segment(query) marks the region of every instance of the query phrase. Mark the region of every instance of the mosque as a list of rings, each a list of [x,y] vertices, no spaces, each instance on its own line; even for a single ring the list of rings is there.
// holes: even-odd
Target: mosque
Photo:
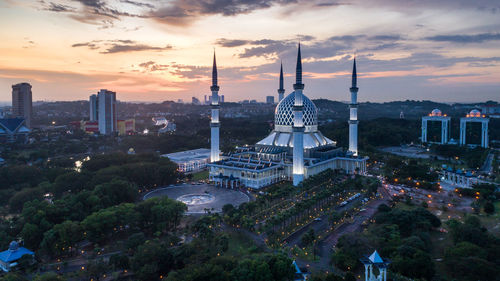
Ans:
[[[358,125],[357,114],[357,84],[356,63],[354,59],[352,78],[349,129],[349,148],[346,152],[340,147],[336,147],[336,142],[324,136],[318,129],[318,111],[314,103],[303,93],[301,52],[299,43],[297,58],[296,73],[296,82],[293,86],[294,91],[284,98],[285,90],[283,84],[283,69],[281,65],[278,94],[280,100],[275,110],[275,126],[273,131],[266,137],[252,146],[237,147],[235,152],[221,159],[219,147],[219,103],[216,60],[214,54],[212,75],[211,122],[211,147],[210,162],[207,166],[209,170],[209,180],[216,185],[230,188],[245,187],[257,189],[285,180],[292,181],[295,186],[299,185],[304,179],[328,169],[341,170],[348,174],[365,174],[367,157],[358,157],[357,140],[357,129]]]

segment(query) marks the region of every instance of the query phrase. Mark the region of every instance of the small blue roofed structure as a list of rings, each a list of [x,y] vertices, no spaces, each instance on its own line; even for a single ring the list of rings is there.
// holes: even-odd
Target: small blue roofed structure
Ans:
[[[0,267],[3,271],[7,272],[18,264],[17,261],[22,257],[25,255],[29,255],[33,258],[35,253],[23,247],[19,246],[18,242],[14,241],[12,241],[9,246],[9,249],[0,253]]]
[[[295,260],[294,259],[293,263],[292,263],[295,269],[295,274],[294,281],[303,281],[307,280],[307,276],[310,274],[304,271],[306,270],[301,270],[297,264]]]
[[[376,250],[369,256],[365,256],[359,260],[364,264],[365,268],[365,281],[387,281],[387,268],[390,263],[390,260],[381,257]],[[373,272],[373,265],[379,270],[379,274],[376,276]]]

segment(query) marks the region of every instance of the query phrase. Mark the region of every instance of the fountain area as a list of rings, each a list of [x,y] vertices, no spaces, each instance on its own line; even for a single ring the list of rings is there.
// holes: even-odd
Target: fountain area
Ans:
[[[169,198],[185,203],[188,208],[187,214],[204,214],[209,210],[213,213],[218,213],[222,212],[222,207],[227,204],[231,204],[236,207],[243,203],[251,201],[248,195],[240,191],[217,187],[208,184],[196,185],[187,184],[183,185],[169,187],[159,188],[148,193],[143,196],[144,200],[155,197],[166,196]]]

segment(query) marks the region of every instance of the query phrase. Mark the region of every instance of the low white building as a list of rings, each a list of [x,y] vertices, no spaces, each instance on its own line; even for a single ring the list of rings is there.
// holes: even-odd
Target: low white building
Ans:
[[[451,167],[447,167],[449,168],[441,170],[441,174],[440,181],[446,183],[455,187],[464,188],[471,188],[475,185],[484,182],[477,177],[474,172],[468,171],[464,171],[459,169],[454,171]]]
[[[210,155],[210,149],[201,148],[197,149],[161,155],[162,157],[166,157],[177,164],[179,171],[186,173],[196,172],[202,170],[206,168],[207,163],[209,163]]]

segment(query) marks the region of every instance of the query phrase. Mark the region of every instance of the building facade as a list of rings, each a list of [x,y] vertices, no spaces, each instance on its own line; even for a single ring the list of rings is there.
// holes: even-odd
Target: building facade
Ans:
[[[430,143],[447,144],[449,140],[450,130],[450,124],[451,118],[444,114],[439,109],[435,109],[427,116],[422,117],[422,128],[421,139],[422,143]],[[428,136],[428,122],[439,122],[441,126],[441,135],[439,141],[432,141]]]
[[[27,128],[31,128],[32,124],[32,111],[33,113],[32,104],[32,86],[28,83],[20,83],[12,86],[12,111],[13,117],[22,118],[25,120],[25,124]]]
[[[29,128],[25,125],[25,120],[21,118],[6,118],[4,119],[0,119],[0,143],[15,143],[13,142],[23,143],[27,142],[29,133],[31,132]]]
[[[107,135],[114,133],[117,129],[116,99],[116,93],[105,89],[101,89],[98,93],[97,97],[98,101],[98,120],[99,130],[100,134]]]
[[[94,94],[89,97],[89,120],[92,121],[97,121],[98,119],[98,102],[97,95]]]
[[[34,252],[31,251],[23,247],[19,246],[19,245],[16,241],[12,241],[9,245],[9,249],[0,253],[0,269],[1,269],[5,272],[9,272],[13,268],[17,266],[19,261],[23,256],[27,255],[34,259]]]
[[[131,135],[135,133],[135,119],[128,119],[124,120],[118,120],[117,123],[117,129],[118,135],[122,136],[127,135]]]
[[[294,185],[299,185],[304,179],[328,169],[341,170],[349,174],[365,174],[367,157],[359,157],[350,152],[336,146],[336,142],[327,138],[318,130],[317,109],[313,102],[303,93],[301,54],[299,45],[297,58],[296,79],[294,86],[294,91],[280,101],[276,107],[275,114],[274,130],[266,137],[252,146],[238,147],[236,152],[217,161],[212,161],[208,164],[210,181],[217,185],[230,188],[246,187],[257,189],[282,181],[293,181]],[[279,92],[284,91],[282,83],[283,76],[281,71]]]
[[[161,155],[163,157],[167,157],[178,165],[178,171],[185,173],[190,173],[199,171],[205,169],[210,159],[210,149],[199,148],[201,149],[197,149],[179,152]]]

